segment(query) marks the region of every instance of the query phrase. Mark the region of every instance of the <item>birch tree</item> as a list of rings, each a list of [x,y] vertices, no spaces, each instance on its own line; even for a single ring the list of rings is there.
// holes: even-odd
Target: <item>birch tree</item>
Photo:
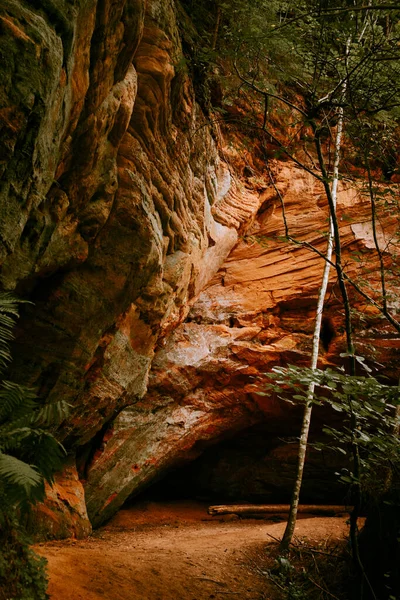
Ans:
[[[311,421],[315,384],[312,380],[307,391],[307,398],[302,421],[302,426],[299,441],[299,447],[297,461],[296,477],[293,488],[287,525],[280,546],[281,551],[287,551],[292,541],[296,522],[304,469],[310,425]],[[328,288],[334,244],[334,233],[332,216],[329,217],[329,230],[323,275],[318,297],[312,344],[311,369],[316,370],[318,361],[322,319],[326,294]],[[343,124],[343,109],[339,107],[338,121],[335,142],[335,150],[333,176],[331,191],[333,208],[336,212],[337,195],[341,144]],[[345,92],[345,83],[343,87],[343,92]]]
[[[316,20],[314,24],[321,36],[313,39],[316,44],[316,51],[302,48],[310,79],[296,80],[296,85],[303,93],[303,102],[295,102],[243,74],[235,61],[235,69],[242,83],[264,100],[264,116],[261,130],[295,163],[321,181],[324,187],[329,207],[329,228],[325,255],[307,244],[293,238],[290,234],[285,216],[283,199],[281,199],[287,239],[317,252],[325,262],[324,271],[317,302],[311,359],[311,370],[316,371],[318,361],[322,316],[331,266],[335,269],[345,315],[345,327],[349,375],[354,376],[356,361],[348,284],[378,309],[399,332],[400,324],[388,308],[383,261],[376,234],[374,204],[371,196],[374,237],[381,264],[382,302],[378,301],[359,284],[347,275],[342,259],[342,249],[336,207],[342,135],[344,125],[345,108],[351,105],[351,116],[353,120],[371,104],[371,97],[367,101],[361,96],[348,98],[348,85],[354,90],[362,78],[370,77],[371,83],[367,92],[372,96],[373,109],[377,114],[395,103],[393,90],[388,91],[386,84],[384,94],[379,87],[382,81],[373,81],[388,59],[386,39],[378,32],[376,15],[367,9],[362,19],[358,13],[346,8],[345,40],[338,34],[337,23],[331,14],[329,26],[323,11],[321,21]],[[311,129],[311,136],[317,157],[317,168],[305,164],[286,144],[281,142],[268,123],[268,106],[272,101],[282,103],[289,110],[297,114],[302,127]],[[307,389],[303,420],[299,443],[297,472],[293,490],[289,519],[281,544],[281,550],[287,551],[293,537],[302,481],[314,395],[315,382],[311,379]],[[363,570],[358,551],[357,526],[361,502],[359,445],[357,438],[358,421],[356,412],[353,408],[354,400],[351,395],[346,399],[351,416],[353,467],[353,510],[350,521],[351,529],[350,533],[355,562],[362,574]],[[325,130],[332,136],[332,122],[335,124],[333,169],[329,169],[322,137]],[[369,188],[371,191],[371,171],[369,170]]]
[[[288,241],[304,246],[317,253],[324,262],[324,270],[317,302],[311,358],[311,371],[317,370],[322,316],[331,268],[335,273],[345,315],[346,351],[349,375],[354,375],[356,362],[349,287],[377,309],[399,333],[400,323],[388,303],[383,252],[376,234],[376,207],[371,160],[367,161],[368,187],[371,198],[371,213],[374,238],[381,268],[381,297],[348,274],[342,258],[342,248],[336,208],[337,192],[341,168],[342,138],[355,122],[367,116],[383,123],[389,116],[399,123],[400,117],[395,111],[399,105],[400,80],[399,57],[398,5],[356,0],[350,4],[339,0],[334,8],[323,0],[303,0],[294,7],[288,2],[275,2],[263,23],[256,11],[266,4],[254,1],[248,4],[235,0],[238,9],[234,32],[225,34],[226,49],[234,55],[233,66],[240,83],[239,92],[245,95],[245,103],[252,107],[251,97],[256,98],[251,117],[245,121],[265,146],[273,145],[290,160],[310,174],[323,185],[328,203],[329,221],[326,251],[322,252],[308,243],[292,237],[285,215],[284,201],[281,197],[283,220]],[[291,512],[281,548],[286,551],[292,540],[300,494],[314,394],[314,383],[312,378],[307,388],[304,417],[300,439],[297,475],[293,493]],[[362,571],[357,548],[357,526],[360,504],[360,460],[357,436],[357,413],[353,396],[349,394],[346,398],[349,412],[352,416],[353,490],[354,511],[351,517],[351,538],[356,562]],[[303,137],[314,151],[310,163],[297,151],[296,142],[290,145],[287,128],[283,134],[271,122],[271,116],[278,110],[285,111],[288,126],[294,129],[293,140]],[[248,19],[244,25],[241,19],[248,13],[247,5],[251,6],[255,20]],[[333,142],[332,164],[328,149],[329,139]],[[346,137],[346,150],[353,145]],[[212,48],[216,47],[217,40],[214,34]],[[267,170],[274,182],[267,163]],[[226,9],[230,3],[222,3]]]

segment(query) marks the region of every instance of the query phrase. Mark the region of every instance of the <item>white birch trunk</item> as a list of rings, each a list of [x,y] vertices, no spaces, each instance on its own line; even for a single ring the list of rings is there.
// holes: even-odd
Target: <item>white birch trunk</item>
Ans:
[[[307,393],[307,400],[303,416],[302,427],[299,442],[298,460],[295,484],[293,489],[289,515],[287,525],[280,546],[280,550],[287,551],[292,540],[296,523],[300,493],[302,482],[307,446],[312,410],[312,403],[315,385],[310,383]],[[330,216],[328,239],[323,276],[319,292],[314,329],[311,362],[311,369],[316,370],[318,361],[320,336],[324,303],[329,281],[329,276],[333,251],[333,245],[334,237],[332,219]],[[343,126],[343,109],[339,107],[338,114],[338,120],[335,145],[333,176],[331,191],[333,202],[336,210],[337,191],[339,176],[339,169],[341,142]],[[343,90],[343,96],[347,88],[344,83]]]

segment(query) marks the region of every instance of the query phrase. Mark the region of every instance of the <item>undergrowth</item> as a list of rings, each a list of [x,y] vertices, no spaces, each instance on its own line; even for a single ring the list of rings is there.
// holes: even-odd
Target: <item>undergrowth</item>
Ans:
[[[46,600],[50,597],[46,593],[47,584],[46,569],[47,560],[39,556],[29,547],[31,541],[18,524],[16,519],[7,519],[1,524],[0,533],[0,600]]]
[[[303,539],[295,538],[288,555],[282,556],[279,549],[279,543],[274,541],[252,556],[247,556],[249,565],[255,574],[265,579],[266,587],[275,588],[274,600],[352,600],[351,591],[351,583],[353,579],[353,574],[351,570],[351,555],[345,541],[332,543],[329,539],[315,546]]]

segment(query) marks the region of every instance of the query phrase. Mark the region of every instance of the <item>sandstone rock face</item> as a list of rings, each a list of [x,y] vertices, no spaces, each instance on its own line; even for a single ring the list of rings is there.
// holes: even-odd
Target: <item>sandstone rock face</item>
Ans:
[[[173,3],[141,0],[60,2],[18,2],[7,0],[1,6],[1,52],[8,59],[0,66],[3,85],[0,100],[0,117],[3,145],[1,160],[1,285],[33,301],[34,305],[26,306],[20,322],[13,368],[48,401],[64,398],[71,406],[71,414],[58,433],[68,449],[88,443],[123,407],[132,405],[145,394],[149,370],[157,340],[183,320],[193,299],[220,266],[239,237],[231,222],[238,210],[237,200],[227,204],[227,225],[213,216],[211,206],[230,195],[231,175],[219,158],[216,145],[196,100],[187,70],[180,68],[182,53]],[[258,197],[249,195],[247,215],[258,210]]]
[[[264,372],[281,363],[308,364],[314,307],[323,262],[303,247],[289,246],[278,239],[284,232],[277,192],[266,181],[261,194],[239,183],[217,151],[217,129],[210,127],[196,101],[192,83],[184,64],[175,4],[169,0],[29,0],[3,0],[0,10],[0,81],[0,129],[3,143],[0,153],[0,285],[34,302],[24,307],[16,338],[14,370],[48,402],[64,398],[71,406],[69,418],[59,427],[59,437],[78,462],[90,518],[95,526],[111,516],[131,494],[136,494],[169,470],[200,455],[205,448],[256,424],[284,421],[291,432],[290,413],[273,397],[258,396]],[[277,187],[284,198],[291,233],[323,249],[327,211],[322,188],[298,169],[276,164]],[[69,459],[41,514],[52,514],[50,535],[84,535],[90,528],[73,457]],[[349,254],[355,247],[367,263],[374,256],[367,207],[356,191],[343,187],[340,198],[343,240]],[[361,341],[383,355],[387,373],[393,376],[398,343],[373,313]],[[326,323],[331,335],[321,364],[335,363],[343,345],[342,318],[333,278]],[[387,218],[381,240],[398,226],[395,216]],[[361,271],[360,263],[352,262],[349,271],[355,276]],[[391,241],[385,247],[385,260],[390,261]]]
[[[32,511],[29,525],[35,538],[40,539],[44,537],[58,539],[73,537],[79,539],[87,537],[91,533],[92,529],[87,513],[84,491],[82,484],[79,479],[75,464],[75,459],[70,458],[67,462],[62,473],[55,476],[55,482],[51,487],[46,483],[46,499],[44,503],[37,504]]]
[[[33,146],[22,151],[28,125],[21,126],[4,167],[5,219],[2,282],[5,287],[19,289],[34,301],[21,324],[16,370],[23,367],[30,380],[49,401],[62,397],[72,405],[71,417],[61,431],[66,444],[85,444],[118,410],[142,397],[146,390],[147,378],[157,338],[185,318],[189,302],[219,267],[237,240],[237,231],[215,220],[210,206],[230,192],[229,173],[221,163],[214,142],[196,103],[188,75],[175,67],[182,57],[174,8],[167,2],[149,2],[146,18],[143,2],[129,0],[125,2],[87,3],[72,9],[68,3],[55,9],[18,8],[11,1],[4,12],[7,41],[17,54],[23,44],[37,44],[36,54],[43,52],[51,69],[34,60],[37,78],[23,71],[3,101],[11,106],[16,85],[23,89],[34,86],[33,95],[42,93],[37,131],[28,126]],[[64,42],[51,19],[57,14],[67,29],[69,43]],[[26,186],[15,170],[17,163],[26,170]]]
[[[275,398],[273,394],[260,396],[256,393],[263,390],[264,374],[276,365],[297,364],[309,365],[315,307],[324,261],[305,247],[290,246],[280,238],[284,233],[280,201],[274,189],[270,188],[263,194],[261,209],[247,237],[238,243],[224,264],[193,306],[186,321],[166,339],[164,347],[157,352],[151,369],[148,395],[133,407],[122,411],[104,437],[103,442],[89,468],[86,489],[89,516],[95,525],[109,517],[131,493],[136,493],[171,469],[196,456],[210,444],[256,422],[265,424],[264,456],[256,469],[252,464],[260,450],[260,436],[254,435],[254,454],[242,452],[240,462],[236,453],[224,453],[218,462],[217,453],[209,452],[216,459],[201,462],[199,477],[204,484],[206,470],[210,481],[202,487],[220,495],[234,497],[282,500],[282,493],[290,498],[290,479],[294,473],[296,446],[285,447],[278,438],[296,436],[299,432],[299,416]],[[291,235],[310,243],[323,252],[325,236],[319,232],[327,218],[327,204],[322,190],[309,175],[295,168],[280,165],[277,186],[284,200],[287,220]],[[364,253],[364,263],[373,260],[374,255],[365,232],[369,221],[368,206],[356,190],[342,186],[339,196],[339,217],[348,273],[357,279],[364,265],[353,260],[352,251],[358,249]],[[332,272],[331,295],[325,311],[326,328],[331,329],[331,337],[321,355],[320,366],[341,364],[340,353],[345,350],[342,312]],[[363,329],[360,346],[375,346],[375,360],[388,375],[395,375],[400,347],[400,339],[392,340],[388,328],[381,327],[377,330],[368,322],[369,329]],[[310,454],[306,497],[323,500],[323,490],[340,496],[331,479],[327,487],[326,471],[332,472],[333,457],[326,458],[325,472]],[[334,419],[331,413],[317,412],[317,435],[323,424]],[[238,468],[233,476],[224,463],[224,458]],[[278,468],[281,475],[281,496],[277,495],[279,485]],[[387,225],[389,230],[395,223],[389,219]],[[264,483],[255,487],[258,478]]]

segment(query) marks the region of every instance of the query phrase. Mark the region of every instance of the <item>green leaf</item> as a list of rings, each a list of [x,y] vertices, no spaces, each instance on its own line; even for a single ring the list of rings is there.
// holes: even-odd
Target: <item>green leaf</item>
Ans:
[[[353,483],[353,479],[349,476],[345,475],[341,475],[340,478],[340,480],[344,483],[348,483],[352,484]]]
[[[42,477],[35,467],[24,462],[13,456],[7,455],[0,453],[0,478],[4,478],[7,483],[19,487],[28,499],[32,494],[32,490],[41,486],[43,482],[43,478]]]

